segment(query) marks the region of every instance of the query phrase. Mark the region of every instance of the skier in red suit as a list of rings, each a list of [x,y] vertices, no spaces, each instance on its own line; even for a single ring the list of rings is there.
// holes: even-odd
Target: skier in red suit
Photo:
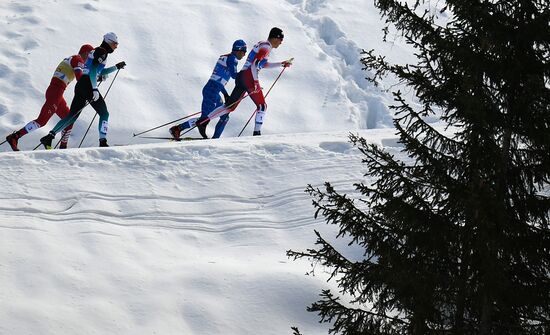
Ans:
[[[63,96],[65,89],[75,78],[79,80],[82,75],[82,71],[84,66],[84,59],[88,58],[88,53],[94,49],[91,45],[85,44],[80,49],[77,55],[70,56],[62,60],[57,67],[54,73],[49,86],[45,94],[46,100],[41,110],[39,115],[35,120],[31,121],[19,130],[7,136],[6,140],[14,151],[19,151],[18,146],[18,140],[23,136],[45,125],[55,113],[62,119],[69,114],[69,108]],[[63,132],[60,144],[61,149],[67,148],[68,139],[73,125],[69,125]]]
[[[267,109],[267,105],[265,99],[262,89],[259,83],[259,73],[261,69],[265,68],[288,67],[292,65],[292,60],[288,60],[281,62],[269,62],[268,59],[272,48],[277,48],[282,44],[284,37],[283,31],[277,27],[273,27],[269,32],[268,40],[258,42],[252,49],[248,55],[246,62],[241,70],[237,75],[235,82],[235,87],[223,106],[218,107],[207,116],[200,118],[197,122],[197,127],[202,136],[205,137],[205,129],[208,122],[214,118],[223,116],[234,111],[247,91],[257,108],[255,114],[255,125],[253,135],[256,136],[261,135],[261,129]]]

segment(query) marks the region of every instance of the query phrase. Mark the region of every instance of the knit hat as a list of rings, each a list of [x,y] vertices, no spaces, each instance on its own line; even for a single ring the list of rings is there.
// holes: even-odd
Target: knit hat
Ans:
[[[270,31],[268,39],[274,38],[278,38],[283,39],[284,37],[283,31],[279,28],[277,27],[273,27]]]
[[[117,35],[113,32],[108,32],[110,33],[106,33],[103,37],[103,41],[107,43],[111,43],[118,44],[118,39]]]
[[[247,50],[247,46],[244,40],[239,39],[234,42],[232,47],[232,51],[242,51],[246,52]]]
[[[90,51],[94,50],[94,47],[92,45],[88,44],[83,44],[85,45],[82,45],[78,53],[79,54],[89,53]]]

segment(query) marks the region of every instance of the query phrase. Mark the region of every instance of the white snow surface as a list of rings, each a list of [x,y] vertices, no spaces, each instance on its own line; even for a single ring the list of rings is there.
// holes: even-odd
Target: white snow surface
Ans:
[[[83,42],[98,45],[104,32],[116,31],[121,45],[108,59],[108,66],[123,60],[129,65],[119,74],[106,100],[110,114],[109,142],[112,148],[97,148],[97,118],[81,149],[31,151],[59,119],[54,115],[48,125],[20,139],[21,152],[12,152],[7,144],[0,146],[1,191],[0,198],[0,334],[291,334],[290,326],[298,326],[304,334],[325,334],[330,326],[318,323],[318,316],[305,310],[325,288],[338,289],[321,267],[313,277],[304,275],[311,269],[309,262],[288,260],[284,251],[312,248],[315,241],[314,229],[333,239],[337,228],[325,225],[322,218],[315,219],[311,196],[303,192],[308,184],[319,187],[330,180],[341,192],[354,194],[353,183],[364,181],[360,152],[347,141],[351,131],[398,153],[390,111],[391,95],[367,83],[360,61],[360,49],[376,49],[394,61],[409,61],[413,54],[398,37],[389,45],[381,43],[381,19],[370,1],[346,0],[207,0],[62,0],[3,0],[0,4],[0,132],[7,135],[38,116],[52,72],[61,59],[75,53]],[[280,26],[286,34],[282,46],[272,52],[271,62],[295,57],[295,64],[285,72],[268,97],[268,114],[260,137],[251,137],[250,125],[241,138],[236,136],[255,109],[249,100],[241,102],[220,140],[166,142],[136,138],[132,134],[200,110],[201,92],[219,55],[229,52],[233,41],[242,37],[251,49],[256,42],[266,38],[271,26]],[[95,113],[88,106],[77,122],[68,146],[76,147]],[[281,69],[263,69],[259,76],[263,87],[269,88]],[[64,92],[68,104],[72,100],[74,83]],[[168,136],[166,126],[148,135]],[[336,245],[346,246],[345,240],[335,240]],[[100,89],[113,82],[113,75]]]
[[[361,155],[347,140],[347,134],[332,132],[225,139],[217,141],[191,141],[161,144],[146,144],[124,147],[75,149],[1,154],[0,167],[3,172],[3,189],[0,208],[0,279],[0,334],[291,334],[290,326],[298,326],[307,334],[327,333],[328,325],[317,324],[317,316],[304,310],[323,289],[336,287],[319,268],[316,276],[304,276],[311,268],[307,261],[291,261],[284,255],[287,249],[302,250],[313,246],[315,228],[329,238],[335,235],[335,229],[315,218],[310,196],[303,191],[308,183],[320,188],[327,178],[343,192],[353,193],[352,183],[362,181]],[[368,130],[360,134],[379,143],[395,143],[386,130]],[[344,241],[334,241],[343,247]]]

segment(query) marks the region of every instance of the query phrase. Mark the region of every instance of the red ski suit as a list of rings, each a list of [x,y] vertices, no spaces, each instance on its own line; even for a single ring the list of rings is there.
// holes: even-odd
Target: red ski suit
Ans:
[[[46,100],[38,117],[34,121],[41,127],[47,123],[54,113],[58,115],[62,119],[66,117],[69,113],[69,108],[63,96],[65,90],[68,84],[75,78],[79,80],[82,75],[82,70],[85,63],[79,55],[74,55],[64,59],[57,67],[52,78],[49,86],[46,91],[45,96]],[[72,127],[72,124],[65,129],[69,131]]]

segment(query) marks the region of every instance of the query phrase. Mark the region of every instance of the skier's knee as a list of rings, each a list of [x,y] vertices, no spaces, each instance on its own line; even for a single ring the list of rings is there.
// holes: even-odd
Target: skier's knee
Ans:
[[[33,131],[44,126],[45,122],[42,121],[38,119],[28,123],[25,127],[26,131],[29,132]]]

